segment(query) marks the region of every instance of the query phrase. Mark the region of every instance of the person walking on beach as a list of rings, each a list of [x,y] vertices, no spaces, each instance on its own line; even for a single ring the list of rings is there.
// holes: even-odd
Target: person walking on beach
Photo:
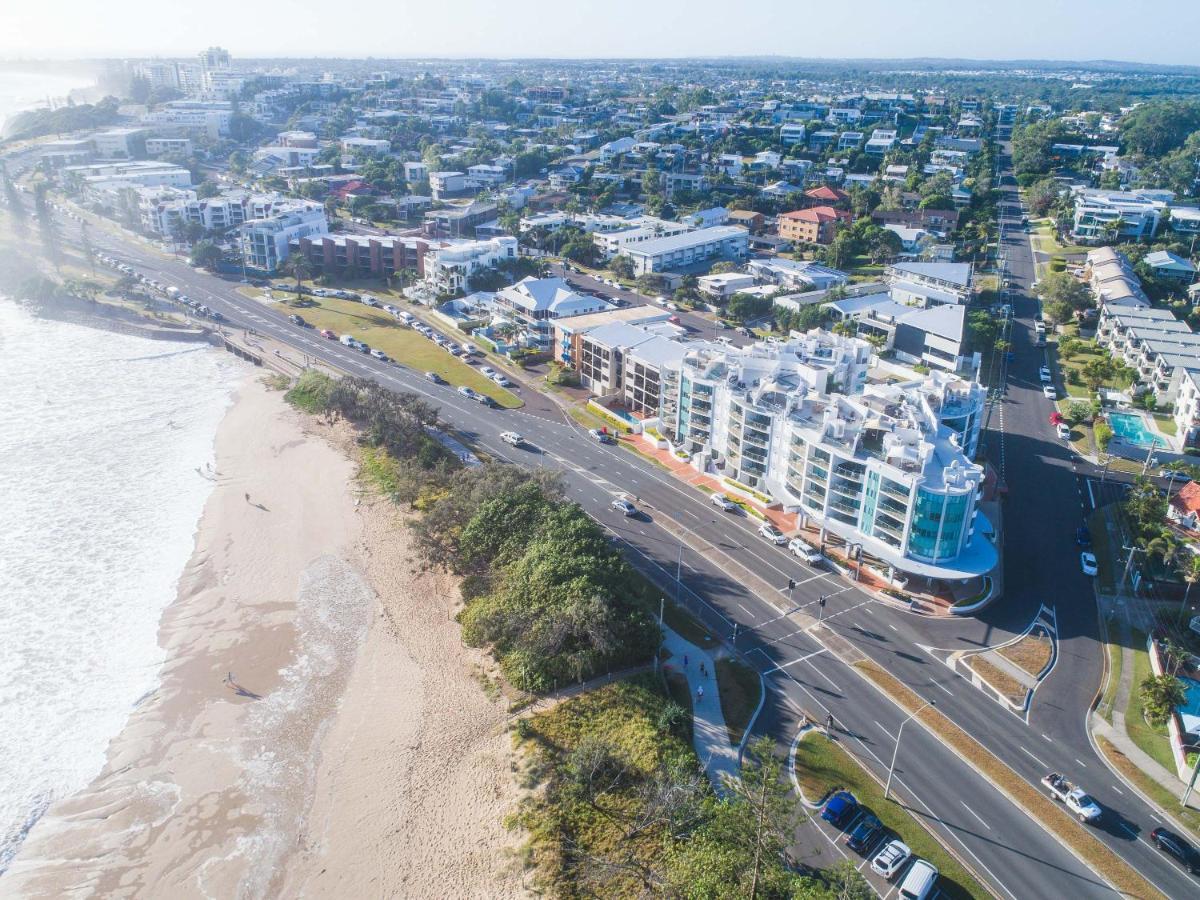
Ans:
[[[248,504],[250,501],[250,496],[248,492],[246,492],[245,495],[245,500]]]

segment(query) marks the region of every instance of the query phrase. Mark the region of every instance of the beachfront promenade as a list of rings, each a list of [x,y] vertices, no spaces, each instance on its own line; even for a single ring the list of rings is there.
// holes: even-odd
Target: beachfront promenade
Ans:
[[[717,789],[722,790],[725,780],[738,777],[738,751],[730,742],[715,675],[715,658],[711,653],[687,641],[676,632],[664,625],[664,648],[669,651],[670,657],[663,667],[682,673],[687,678],[693,711],[693,746],[709,778]]]

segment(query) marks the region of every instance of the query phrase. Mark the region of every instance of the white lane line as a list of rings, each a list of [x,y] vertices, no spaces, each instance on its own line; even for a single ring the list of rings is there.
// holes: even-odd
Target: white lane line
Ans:
[[[781,637],[780,637],[767,642],[765,646],[770,646],[798,635],[804,632],[804,629],[798,629]]]
[[[964,801],[960,800],[960,802],[964,807],[969,812],[987,829],[991,831],[991,827]]]
[[[894,739],[894,736],[876,720],[873,720],[873,723],[885,734]]]
[[[822,671],[810,662],[810,668],[824,679],[836,690],[841,694],[842,689],[830,678]]]
[[[890,628],[893,630],[898,632],[899,630],[894,624],[888,623]]]
[[[757,615],[749,609],[744,605],[739,602],[737,605],[748,615],[753,619]]]
[[[826,648],[825,647],[783,664],[777,665],[763,674],[772,674],[775,672],[781,671],[793,665],[804,662],[813,657],[826,652]]]
[[[1045,733],[1041,733],[1041,736],[1048,742],[1053,743],[1052,739],[1047,735]]]
[[[1136,838],[1138,835],[1138,831],[1130,826],[1129,824],[1122,822],[1120,825],[1122,829],[1132,836]]]
[[[931,682],[937,687],[945,692],[953,697],[953,692],[951,691],[940,683],[935,681]]]
[[[1113,789],[1115,790],[1120,794],[1124,795],[1124,792],[1118,787],[1114,784],[1113,786],[1112,784]]]
[[[1044,768],[1049,768],[1046,764],[1031,753],[1027,749],[1020,745],[1019,749],[1036,762]]]
[[[1087,768],[1087,764],[1077,758],[1075,758],[1075,762],[1079,765],[1084,768]]]

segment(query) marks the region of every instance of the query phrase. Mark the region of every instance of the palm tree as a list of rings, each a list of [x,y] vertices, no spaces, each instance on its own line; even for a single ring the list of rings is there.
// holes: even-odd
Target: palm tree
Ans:
[[[1180,606],[1179,619],[1182,619],[1187,608],[1190,591],[1195,583],[1200,582],[1200,556],[1192,553],[1181,560],[1178,571],[1186,584],[1184,596]]]
[[[303,253],[298,250],[292,252],[284,262],[281,268],[285,275],[295,278],[297,300],[303,296],[303,281],[311,277],[313,272],[313,268]]]

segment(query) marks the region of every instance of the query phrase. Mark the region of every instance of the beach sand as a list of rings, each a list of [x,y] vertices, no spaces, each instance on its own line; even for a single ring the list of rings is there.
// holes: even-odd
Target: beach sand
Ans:
[[[507,897],[521,894],[512,850],[520,840],[501,825],[517,798],[503,704],[487,698],[474,674],[487,660],[459,644],[457,626],[448,617],[457,591],[444,577],[417,576],[399,511],[386,501],[361,498],[344,431],[339,435],[287,407],[280,395],[249,376],[217,433],[215,485],[198,528],[195,550],[158,632],[165,659],[159,688],[141,701],[109,748],[107,765],[87,789],[51,805],[0,882],[2,897]]]

